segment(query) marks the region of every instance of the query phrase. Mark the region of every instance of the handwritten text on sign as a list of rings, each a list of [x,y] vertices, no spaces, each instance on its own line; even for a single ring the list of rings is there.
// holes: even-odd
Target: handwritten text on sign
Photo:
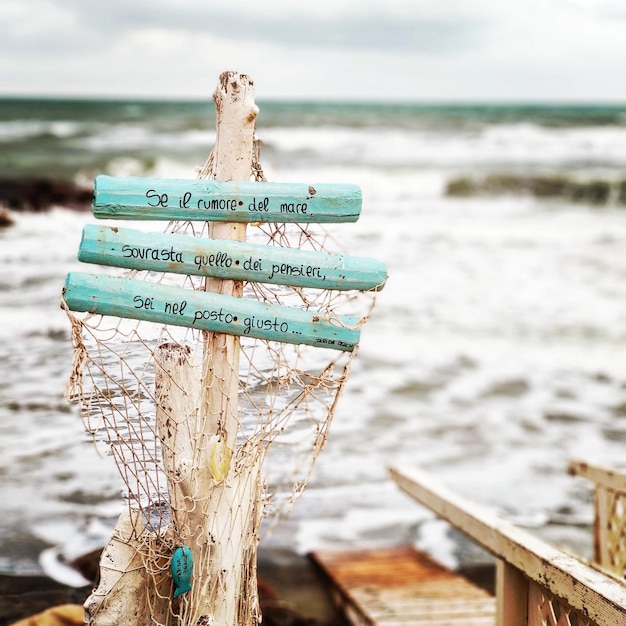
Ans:
[[[296,308],[269,304],[253,300],[159,284],[135,279],[73,272],[67,276],[64,292],[64,298],[70,310],[94,313],[194,328],[215,332],[295,344],[303,344],[351,352],[359,341],[358,319],[344,316],[326,319],[319,313]]]
[[[356,289],[360,290],[381,289],[386,279],[386,270],[381,262],[369,258],[327,254],[319,252],[223,240],[206,239],[173,234],[147,233],[133,229],[113,228],[105,226],[87,225],[84,229],[78,257],[80,261],[133,269],[143,269],[193,275],[208,276],[294,286],[343,290]]]
[[[149,220],[224,221],[228,222],[325,223],[353,222],[358,219],[362,203],[360,187],[350,184],[320,184],[249,182],[97,176],[95,183],[93,209],[94,215],[99,218]]]

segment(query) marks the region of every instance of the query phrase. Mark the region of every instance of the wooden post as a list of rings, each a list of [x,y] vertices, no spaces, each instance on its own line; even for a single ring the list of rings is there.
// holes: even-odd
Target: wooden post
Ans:
[[[221,76],[214,97],[216,106],[217,126],[216,144],[213,152],[214,164],[213,177],[218,180],[235,181],[246,181],[250,179],[254,139],[255,121],[258,110],[254,100],[255,95],[252,81],[247,76],[225,71]],[[211,433],[219,435],[230,454],[235,451],[238,417],[239,338],[231,335],[208,332],[205,336],[202,382],[205,393],[203,407],[208,420],[207,427]],[[210,223],[210,237],[214,239],[242,241],[246,240],[246,223]],[[207,278],[205,290],[238,297],[242,295],[243,285],[241,281]]]
[[[171,344],[160,346],[155,356],[157,364],[157,421],[164,452],[164,462],[177,538],[180,543],[190,548],[194,562],[190,591],[181,595],[177,613],[185,626],[214,623],[222,626],[253,625],[260,621],[257,596],[256,551],[261,514],[261,450],[237,448],[239,373],[239,337],[205,331],[202,368],[190,363],[189,352],[185,347]],[[250,180],[255,119],[258,110],[254,102],[254,88],[248,77],[229,72],[221,75],[214,97],[217,113],[217,140],[213,155],[213,178],[221,180]],[[221,222],[210,225],[210,235],[213,239],[245,241],[246,224]],[[206,278],[205,290],[220,294],[241,297],[243,282],[216,278]]]
[[[594,498],[593,548],[593,558],[596,563],[610,570],[613,570],[610,551],[611,545],[608,534],[611,498],[609,489],[601,484],[596,484]]]
[[[529,596],[529,580],[520,570],[505,561],[497,559],[496,582],[497,616],[496,626],[527,626],[528,622]]]
[[[224,458],[215,458],[216,448],[219,444],[218,435],[204,432],[205,422],[198,404],[200,393],[200,366],[192,362],[190,351],[185,345],[166,343],[159,346],[155,352],[157,424],[163,450],[164,468],[167,477],[171,512],[178,544],[189,546],[194,558],[192,589],[181,597],[174,608],[174,613],[183,625],[210,624],[254,624],[259,616],[256,600],[256,550],[245,552],[243,540],[251,529],[242,526],[247,523],[260,524],[259,494],[256,488],[260,483],[260,463],[252,463],[254,471],[245,482],[235,475],[228,483],[224,480],[216,482],[216,476],[224,472]],[[240,619],[239,606],[252,612],[245,620],[230,623],[224,619]],[[243,547],[239,552],[229,548],[230,544]]]
[[[183,536],[190,536],[188,515],[193,515],[195,504],[199,489],[198,482],[201,472],[206,470],[206,464],[201,464],[197,456],[198,433],[200,432],[198,401],[200,385],[199,367],[193,365],[188,347],[173,343],[164,343],[159,345],[155,351],[155,395],[157,427],[163,455],[163,463],[168,485],[169,501],[173,519],[178,533]]]
[[[220,462],[213,464],[212,480],[202,487],[209,495],[204,504],[204,539],[210,559],[198,572],[200,585],[211,584],[212,593],[201,616],[211,615],[215,623],[226,626],[258,623],[259,617],[256,584],[256,548],[258,527],[261,517],[259,506],[261,497],[260,450],[256,450],[257,458],[244,458],[242,449],[237,456],[239,369],[240,342],[238,336],[206,332],[204,344],[201,414],[203,418],[205,435],[210,442],[209,455]],[[228,72],[221,74],[214,96],[217,118],[217,136],[213,155],[214,161],[213,179],[229,181],[248,181],[251,175],[255,124],[257,113],[253,83],[247,76]],[[210,224],[210,237],[223,240],[245,241],[246,224],[221,222]],[[241,298],[243,282],[207,277],[205,290]]]
[[[129,507],[123,510],[114,530],[112,537],[103,551],[100,562],[100,579],[97,587],[84,603],[85,613],[85,624],[92,626],[115,626],[123,624],[127,626],[144,626],[152,619],[153,623],[170,624],[170,599],[171,580],[167,573],[167,564],[164,557],[151,564],[154,572],[161,572],[153,577],[145,567],[151,543],[158,549],[161,537],[155,534],[148,536],[141,520],[141,511]]]

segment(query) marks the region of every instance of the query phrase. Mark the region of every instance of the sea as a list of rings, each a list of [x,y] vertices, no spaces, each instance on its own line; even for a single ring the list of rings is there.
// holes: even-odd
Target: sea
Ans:
[[[344,253],[374,257],[386,263],[389,278],[364,329],[346,389],[337,407],[328,438],[305,491],[285,520],[261,540],[261,547],[294,552],[413,544],[452,566],[488,557],[398,489],[387,473],[391,464],[419,467],[460,494],[553,543],[591,556],[592,491],[588,482],[568,475],[568,461],[582,458],[614,466],[626,464],[626,186],[626,105],[415,104],[260,101],[256,126],[265,177],[274,182],[354,183],[361,187],[364,205],[358,222],[331,231]],[[100,455],[85,432],[76,408],[63,398],[72,358],[69,323],[59,304],[66,273],[81,268],[76,256],[83,226],[94,221],[93,215],[60,205],[43,212],[12,212],[14,225],[0,230],[0,574],[45,572],[50,554],[76,555],[105,544],[124,502],[120,479],[112,459]],[[216,141],[214,105],[209,96],[206,102],[31,99],[0,99],[0,179],[67,179],[88,186],[98,174],[194,178]],[[598,181],[608,190],[603,200],[563,192],[574,185]],[[480,183],[490,176],[524,183],[498,189]],[[536,180],[558,181],[555,194],[536,189]],[[454,193],[451,182],[473,181],[470,192]]]

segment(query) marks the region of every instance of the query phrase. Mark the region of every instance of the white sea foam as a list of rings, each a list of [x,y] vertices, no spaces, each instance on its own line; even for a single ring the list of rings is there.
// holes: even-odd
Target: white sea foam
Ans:
[[[380,167],[469,168],[486,167],[504,170],[513,167],[551,167],[557,169],[576,167],[612,167],[626,165],[626,128],[605,127],[553,128],[526,123],[487,126],[460,132],[441,132],[437,130],[384,128],[361,129],[357,128],[329,127],[306,129],[274,128],[260,132],[259,136],[271,148],[293,158],[326,160],[331,153],[333,162]]]
[[[51,121],[51,122],[36,120],[10,120],[12,121],[0,122],[0,142],[14,141],[17,139],[25,139],[40,135],[49,134],[59,138],[69,138],[76,134],[81,128],[80,124],[69,121]]]
[[[158,154],[159,150],[171,148],[183,149],[196,146],[212,146],[215,141],[215,132],[211,130],[204,131],[194,130],[163,132],[157,132],[140,124],[119,124],[113,128],[105,128],[101,132],[95,133],[76,142],[82,148],[89,150],[103,151],[149,148]]]

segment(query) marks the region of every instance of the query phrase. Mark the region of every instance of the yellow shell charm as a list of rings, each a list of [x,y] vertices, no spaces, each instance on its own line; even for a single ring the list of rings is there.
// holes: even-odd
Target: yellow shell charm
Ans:
[[[214,435],[210,438],[208,448],[209,466],[213,479],[218,483],[224,481],[227,476],[229,471],[232,454],[231,450],[227,446],[225,442],[218,435]]]

